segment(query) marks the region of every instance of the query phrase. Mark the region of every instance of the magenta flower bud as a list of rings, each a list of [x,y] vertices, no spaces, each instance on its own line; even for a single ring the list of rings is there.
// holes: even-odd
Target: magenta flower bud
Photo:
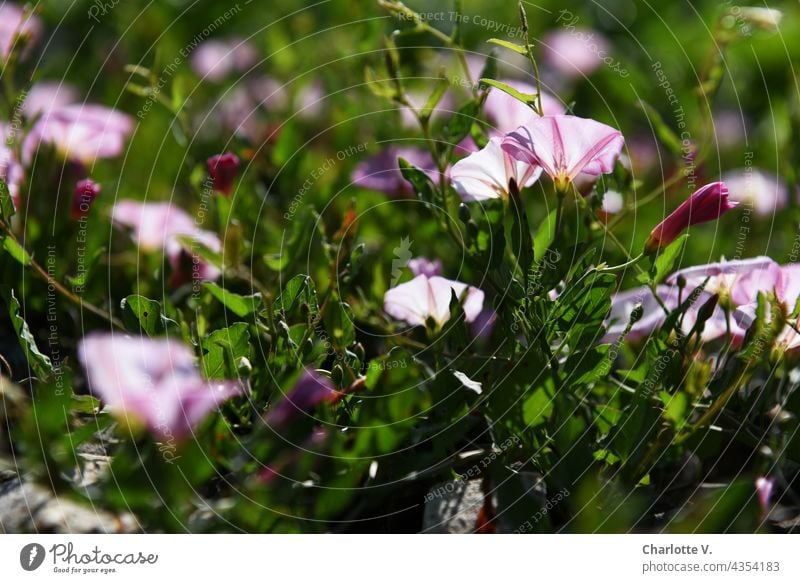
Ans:
[[[208,170],[213,182],[213,186],[216,191],[228,196],[231,194],[233,183],[237,175],[240,162],[237,156],[232,153],[228,152],[227,153],[213,156],[207,160]]]
[[[94,200],[101,193],[101,186],[88,178],[79,181],[76,185],[74,193],[70,215],[72,219],[77,220],[87,216]]]
[[[702,187],[694,193],[666,218],[653,229],[645,245],[646,251],[652,252],[668,245],[677,238],[679,234],[689,226],[715,220],[739,204],[729,200],[727,186],[722,182],[715,182]]]

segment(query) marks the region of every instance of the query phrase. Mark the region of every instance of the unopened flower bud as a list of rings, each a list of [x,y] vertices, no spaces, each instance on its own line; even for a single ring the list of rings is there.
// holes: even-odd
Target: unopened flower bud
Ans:
[[[100,193],[101,189],[100,185],[87,178],[79,181],[76,185],[74,192],[70,215],[72,219],[77,220],[87,216],[94,200]]]
[[[224,154],[213,156],[207,160],[208,170],[213,182],[213,189],[227,196],[231,194],[234,181],[237,175],[240,163],[238,157],[229,152]]]

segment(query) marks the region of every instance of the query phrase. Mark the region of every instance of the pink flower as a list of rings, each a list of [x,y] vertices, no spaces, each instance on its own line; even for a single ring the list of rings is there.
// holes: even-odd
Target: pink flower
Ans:
[[[666,246],[676,239],[681,232],[690,226],[715,220],[739,204],[728,200],[728,187],[722,182],[715,182],[702,187],[694,193],[666,218],[653,229],[645,245],[645,249],[651,252]]]
[[[534,163],[515,159],[503,149],[501,138],[493,137],[483,149],[466,157],[455,164],[450,173],[453,187],[464,201],[480,201],[507,197],[510,191],[510,181],[514,180],[519,188],[530,186],[540,177],[542,169]]]
[[[491,131],[496,135],[504,135],[515,130],[528,122],[537,115],[529,106],[499,89],[491,87],[484,105],[484,114],[495,126]],[[542,105],[545,115],[561,115],[565,113],[565,109],[562,103],[550,94],[542,92]],[[523,93],[532,95],[536,93],[536,87],[524,82],[504,79],[502,82]]]
[[[306,369],[296,384],[269,413],[266,419],[268,424],[274,427],[284,426],[291,420],[301,415],[306,414],[312,409],[323,402],[332,402],[341,394],[336,391],[332,382],[329,378]]]
[[[115,110],[97,105],[88,105],[74,104],[52,109],[38,120],[23,143],[23,160],[27,166],[32,161],[37,149],[43,144],[52,144],[65,159],[89,165],[98,159],[116,157],[122,153],[125,141],[133,129],[133,122],[130,117]]]
[[[675,286],[680,277],[686,281],[686,295],[707,281],[704,290],[719,295],[721,304],[737,306],[755,302],[759,292],[772,292],[782,283],[781,267],[767,256],[740,260],[726,261],[690,267],[676,272],[669,276],[667,283]]]
[[[611,172],[623,146],[624,139],[621,133],[613,128],[593,120],[573,116],[557,115],[534,118],[507,136],[502,145],[503,149],[518,160],[541,166],[554,182],[558,190],[565,191],[570,183],[581,173],[594,176]]]
[[[38,115],[45,115],[55,109],[79,102],[79,96],[77,91],[74,87],[67,83],[55,81],[40,81],[32,86],[26,95],[22,107],[22,112],[28,119],[32,119]]]
[[[760,505],[763,513],[766,514],[769,512],[771,504],[771,500],[774,490],[775,483],[773,479],[764,477],[760,477],[755,480],[755,485]]]
[[[194,355],[187,346],[175,340],[139,338],[110,334],[93,333],[83,339],[78,346],[78,356],[86,372],[89,387],[119,419],[128,424],[143,423],[159,440],[181,439],[187,437],[198,424],[224,401],[248,391],[246,383],[239,381],[219,381],[203,379],[197,367]]]
[[[19,209],[19,203],[20,187],[24,179],[24,170],[21,164],[17,160],[13,150],[8,146],[16,140],[12,128],[0,121],[0,177],[7,185],[15,209]]]
[[[183,268],[188,253],[178,238],[186,237],[214,252],[220,252],[222,247],[221,242],[215,233],[200,229],[192,218],[181,209],[169,203],[142,203],[131,200],[123,200],[114,205],[112,212],[113,224],[132,228],[133,239],[144,252],[163,250],[172,268],[179,276],[172,282],[183,282],[186,278]],[[219,269],[207,263],[193,254],[188,254],[191,261],[192,277],[202,280],[216,280],[220,274]]]
[[[70,216],[75,220],[79,219],[88,215],[89,211],[94,200],[100,194],[101,190],[100,185],[87,178],[82,180],[77,183],[74,192]]]
[[[639,305],[642,309],[641,317],[632,325],[625,339],[632,341],[640,341],[656,331],[666,321],[666,313],[647,286],[643,286],[615,294],[612,298],[612,307],[606,322],[606,334],[602,340],[603,344],[618,341],[630,322],[631,315]],[[701,336],[702,340],[708,342],[726,334],[727,324],[724,311],[717,305],[709,318],[705,322]],[[705,291],[698,295],[686,311],[681,323],[681,330],[687,335],[697,322],[700,309],[708,302],[713,300],[715,294]],[[688,299],[692,289],[687,289],[680,297],[677,286],[659,285],[656,290],[659,297],[668,310],[675,310],[684,301]]]
[[[443,266],[441,260],[439,259],[430,260],[424,257],[417,257],[409,261],[408,266],[410,270],[415,276],[420,275],[424,275],[428,277],[438,276],[442,274],[443,270]]]
[[[234,71],[245,72],[257,62],[257,54],[254,48],[247,41],[238,38],[227,41],[209,40],[201,44],[194,52],[191,58],[191,65],[194,71],[201,77],[215,83],[223,80]]]
[[[312,120],[323,114],[326,109],[326,105],[325,101],[327,97],[324,85],[319,80],[315,80],[301,87],[296,94],[294,100],[294,109],[299,118],[307,120]]]
[[[235,181],[240,164],[239,158],[230,152],[213,156],[207,160],[208,170],[213,182],[213,186],[215,190],[227,196],[231,194],[234,181]]]
[[[411,147],[397,147],[391,146],[357,164],[351,177],[353,183],[363,188],[379,191],[391,195],[405,195],[413,193],[412,187],[403,177],[399,167],[399,159],[402,158],[427,173],[434,182],[438,182],[438,173],[435,162],[427,151]]]
[[[564,30],[560,30],[552,33],[545,38],[542,44],[545,62],[554,70],[568,77],[578,77],[587,75],[599,68],[607,57],[610,49],[609,44],[605,38],[594,30],[577,28],[571,26]]]
[[[461,282],[450,280],[437,276],[419,275],[412,280],[390,289],[384,295],[384,308],[387,314],[398,320],[404,321],[413,326],[424,326],[431,318],[439,328],[450,319],[450,303],[453,292],[459,300],[466,293],[463,305],[466,323],[469,323],[476,319],[483,309],[484,295],[483,291]]]
[[[786,207],[789,197],[788,188],[777,176],[768,174],[758,169],[748,168],[727,173],[722,177],[729,190],[730,199],[753,209],[757,215],[766,216],[772,216],[779,210]]]
[[[17,45],[21,45],[21,55],[26,56],[30,48],[38,42],[43,32],[43,27],[40,19],[17,5],[9,2],[3,2],[0,6],[0,61],[5,62],[15,48],[20,49]]]

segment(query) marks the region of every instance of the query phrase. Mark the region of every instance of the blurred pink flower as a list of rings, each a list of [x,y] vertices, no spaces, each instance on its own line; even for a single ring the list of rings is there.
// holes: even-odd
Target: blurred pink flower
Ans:
[[[667,278],[666,282],[671,285],[677,285],[678,279],[683,278],[686,282],[686,295],[707,281],[704,291],[719,295],[721,304],[737,306],[756,301],[758,292],[772,292],[781,285],[781,267],[769,257],[761,256],[742,260],[724,261],[686,268],[675,272]]]
[[[292,389],[288,391],[284,397],[269,413],[266,418],[267,423],[274,427],[283,427],[290,421],[298,416],[306,414],[318,405],[325,401],[330,402],[336,400],[340,393],[336,391],[332,382],[329,378],[309,370],[304,370],[300,378]]]
[[[100,195],[101,189],[100,185],[88,178],[79,181],[76,185],[73,196],[73,199],[70,213],[73,220],[79,219],[88,215],[92,204],[95,198]]]
[[[746,128],[745,117],[741,111],[731,110],[722,110],[714,114],[712,119],[715,138],[719,148],[734,148],[740,146],[745,139],[746,135]]]
[[[20,187],[24,179],[24,170],[21,164],[17,160],[15,155],[9,144],[14,142],[16,138],[11,126],[9,126],[0,121],[0,177],[7,185],[15,209],[19,208]]]
[[[413,326],[424,326],[430,318],[440,327],[450,319],[450,303],[453,292],[459,299],[466,292],[463,307],[466,322],[469,323],[476,319],[483,309],[484,295],[483,291],[461,282],[446,279],[439,276],[430,277],[419,275],[412,280],[390,289],[384,295],[384,308],[387,314],[398,320],[404,321]]]
[[[32,119],[38,115],[45,115],[54,109],[60,108],[75,103],[79,101],[79,95],[76,89],[71,85],[65,82],[53,81],[40,81],[33,85],[26,95],[22,107],[22,112],[28,119]]]
[[[240,164],[238,157],[229,151],[225,153],[213,156],[207,160],[208,171],[212,179],[214,190],[228,196],[231,194],[233,185],[237,175]]]
[[[159,440],[180,439],[187,437],[198,424],[224,401],[247,392],[248,388],[246,382],[209,380],[202,378],[193,353],[187,345],[175,340],[125,336],[120,334],[92,333],[79,343],[78,356],[86,372],[89,388],[104,402],[117,418],[128,424],[143,423]]]
[[[646,250],[651,252],[666,246],[676,239],[681,232],[693,225],[716,220],[722,215],[736,207],[738,203],[729,201],[727,186],[722,182],[714,182],[702,187],[695,192],[674,211],[653,229],[645,245]]]
[[[32,160],[41,144],[52,144],[64,158],[90,166],[96,159],[116,157],[122,153],[125,141],[133,130],[133,120],[128,116],[113,109],[97,105],[74,104],[55,108],[44,114],[35,124],[23,143],[23,160],[27,166]]]
[[[390,195],[409,194],[413,192],[411,185],[404,179],[399,167],[399,158],[403,158],[429,175],[434,182],[438,182],[438,173],[435,162],[427,151],[412,147],[398,147],[390,146],[379,153],[371,156],[357,164],[352,174],[351,179],[354,184],[367,189],[383,192]]]
[[[727,173],[723,176],[724,183],[728,186],[730,199],[753,209],[757,215],[766,216],[772,216],[779,210],[785,208],[788,203],[789,195],[787,186],[776,176],[751,167]]]
[[[233,72],[245,72],[257,62],[257,52],[247,41],[239,38],[234,38],[227,41],[215,40],[209,40],[202,43],[193,53],[191,59],[191,65],[196,74],[203,78],[215,83],[223,80]]]
[[[173,281],[180,284],[187,278],[182,268],[187,252],[179,237],[185,237],[206,247],[213,252],[221,252],[222,246],[219,237],[213,232],[200,229],[192,218],[180,208],[169,203],[143,203],[131,200],[122,200],[115,204],[112,213],[112,220],[117,226],[131,227],[133,239],[143,252],[150,252],[162,249],[172,268],[180,276]],[[218,268],[207,263],[198,256],[189,253],[192,270],[192,277],[202,280],[216,280],[221,273]]]
[[[489,121],[493,123],[495,127],[491,130],[494,135],[504,135],[513,131],[538,116],[529,106],[497,88],[491,88],[484,104],[484,113]],[[566,111],[564,106],[558,99],[547,93],[542,92],[542,105],[545,115],[563,115]],[[537,88],[525,82],[503,79],[502,82],[525,94],[535,94]]]
[[[608,216],[615,215],[624,209],[624,200],[622,196],[619,192],[613,190],[609,190],[604,193],[601,209],[601,212]]]
[[[756,478],[755,485],[759,501],[762,511],[765,515],[770,512],[771,500],[775,484],[774,479],[763,477]]]
[[[565,30],[558,30],[548,35],[542,43],[543,56],[547,65],[558,73],[568,77],[578,77],[590,74],[601,66],[610,49],[608,41],[599,33],[592,30],[572,27]]]
[[[21,45],[21,54],[25,57],[31,47],[37,44],[43,33],[43,27],[40,19],[36,16],[17,5],[10,2],[3,2],[0,6],[0,61],[6,61],[17,44]]]
[[[276,79],[265,75],[247,79],[232,88],[216,103],[213,111],[199,121],[203,128],[209,128],[210,135],[220,130],[208,122],[216,121],[217,113],[225,129],[240,135],[254,143],[258,143],[268,137],[269,124],[267,120],[271,117],[280,118],[286,113],[289,102],[285,87]]]
[[[624,144],[624,138],[618,130],[593,120],[572,116],[558,115],[554,116],[536,117],[507,136],[503,142],[503,149],[518,160],[540,165],[553,180],[558,190],[565,191],[569,184],[581,173],[594,176],[611,172]]]
[[[438,276],[442,274],[443,268],[442,262],[439,258],[432,260],[423,257],[419,257],[409,260],[408,267],[415,276],[420,275],[424,275],[428,277]]]
[[[663,324],[666,318],[666,313],[647,285],[615,294],[612,298],[612,307],[606,322],[606,333],[602,340],[603,343],[617,342],[629,324],[632,313],[637,306],[642,306],[642,315],[631,327],[626,337],[627,340],[638,341],[642,340],[651,334]],[[705,322],[701,336],[702,340],[707,342],[723,336],[726,332],[727,324],[724,310],[716,305],[710,316]],[[681,322],[681,330],[687,335],[697,322],[699,312],[708,302],[713,300],[715,294],[705,291],[699,294],[688,308]],[[686,290],[680,297],[677,286],[659,285],[656,291],[659,297],[668,310],[674,310],[680,305],[679,301],[687,301],[691,290]]]
[[[508,197],[510,190],[509,182],[513,179],[520,189],[531,185],[541,176],[542,168],[535,163],[517,160],[502,148],[502,138],[492,137],[483,149],[466,157],[455,164],[450,172],[453,187],[465,202],[480,201]]]
[[[302,119],[309,120],[320,117],[326,111],[326,103],[327,93],[321,81],[317,80],[313,80],[300,88],[297,92],[294,99],[294,108],[297,116]]]

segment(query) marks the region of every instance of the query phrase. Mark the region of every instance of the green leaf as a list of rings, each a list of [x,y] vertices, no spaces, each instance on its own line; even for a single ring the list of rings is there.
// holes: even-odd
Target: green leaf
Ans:
[[[106,248],[102,247],[95,250],[84,265],[82,270],[75,276],[67,276],[66,279],[68,283],[72,286],[74,291],[84,288],[92,271],[96,265],[101,256],[106,253]]]
[[[2,242],[2,246],[17,262],[26,267],[30,265],[32,261],[30,256],[26,250],[15,240],[9,236],[4,236]]]
[[[666,123],[660,114],[655,108],[644,101],[640,100],[639,105],[646,115],[650,123],[654,128],[659,139],[669,150],[674,155],[680,158],[684,156],[683,147],[681,140]]]
[[[261,293],[256,293],[252,295],[245,296],[230,292],[212,282],[206,282],[202,285],[209,293],[223,304],[228,309],[239,317],[244,317],[257,311],[261,303]]]
[[[555,237],[557,216],[557,211],[553,210],[547,216],[540,225],[533,240],[534,252],[534,260],[537,264],[544,257],[551,245]]]
[[[425,172],[411,164],[403,158],[398,158],[398,164],[403,178],[411,184],[419,198],[426,203],[433,203],[435,188],[430,178]]]
[[[506,84],[492,79],[483,78],[479,80],[482,85],[487,85],[501,90],[518,100],[527,105],[531,105],[535,104],[537,100],[537,96],[533,94],[528,94],[521,92]]]
[[[443,131],[445,141],[452,146],[461,142],[470,132],[472,126],[480,112],[480,106],[478,102],[474,101],[470,101],[456,112],[449,120]]]
[[[584,351],[576,351],[567,359],[564,369],[567,376],[566,381],[570,387],[580,386],[592,383],[605,376],[610,371],[611,363],[609,356],[610,345],[606,344]]]
[[[682,253],[685,244],[689,235],[684,233],[665,248],[656,258],[650,271],[650,277],[655,284],[659,283],[672,271],[676,261]]]
[[[525,46],[510,42],[502,39],[493,38],[486,41],[488,42],[502,47],[515,52],[523,56],[527,56],[528,52]]]
[[[530,427],[534,427],[540,425],[546,421],[553,409],[553,401],[545,388],[538,388],[530,393],[530,395],[525,397],[522,406],[522,417],[524,422]]]
[[[228,378],[235,378],[238,373],[238,362],[241,358],[250,356],[250,336],[248,324],[239,322],[227,328],[217,330],[200,342],[204,353],[201,357],[201,363],[205,377],[213,379]]]
[[[294,277],[287,283],[282,293],[279,295],[274,304],[275,308],[280,311],[289,316],[300,310],[301,306],[307,306],[309,313],[313,315],[318,312],[318,306],[316,290],[313,281],[310,276],[301,274]]]
[[[449,82],[445,77],[441,77],[437,83],[433,91],[427,100],[420,113],[423,118],[428,119],[448,89],[449,87]]]
[[[354,319],[352,311],[347,303],[339,301],[337,297],[332,297],[325,314],[325,323],[334,345],[340,348],[345,348],[351,345],[355,342],[355,332]]]
[[[0,211],[2,219],[7,222],[15,213],[15,211],[13,203],[7,183],[0,177]]]
[[[123,322],[129,331],[139,333],[143,333],[151,337],[156,335],[162,330],[162,318],[161,307],[158,301],[152,300],[140,295],[130,295],[122,300],[121,305]]]
[[[13,289],[4,285],[0,287],[0,292],[7,306],[10,319],[22,349],[29,364],[38,377],[42,380],[50,376],[53,371],[53,365],[49,358],[38,349],[36,342],[26,322],[20,313],[20,304],[15,295]]]

